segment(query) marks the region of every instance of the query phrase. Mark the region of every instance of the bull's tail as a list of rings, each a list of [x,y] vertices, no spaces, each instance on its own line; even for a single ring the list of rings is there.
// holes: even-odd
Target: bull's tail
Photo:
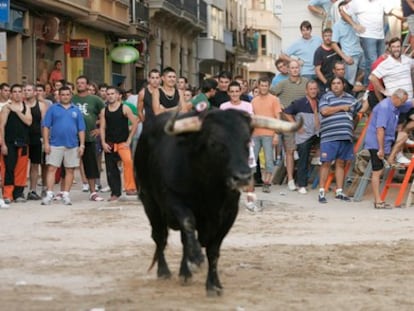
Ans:
[[[151,263],[151,264],[148,269],[147,272],[151,271],[157,261],[158,261],[157,250],[155,250],[152,262]]]

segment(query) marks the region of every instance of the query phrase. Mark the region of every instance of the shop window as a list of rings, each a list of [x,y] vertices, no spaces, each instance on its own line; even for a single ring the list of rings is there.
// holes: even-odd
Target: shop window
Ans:
[[[90,46],[90,57],[84,59],[84,73],[89,79],[89,80],[99,84],[104,82],[105,78],[105,49],[103,48],[96,47]]]

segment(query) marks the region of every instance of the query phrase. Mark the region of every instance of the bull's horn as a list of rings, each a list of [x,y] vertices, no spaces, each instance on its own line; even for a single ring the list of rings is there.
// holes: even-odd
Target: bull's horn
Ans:
[[[165,132],[169,135],[176,135],[184,133],[195,132],[199,131],[201,129],[202,123],[199,118],[195,116],[196,117],[190,117],[177,120],[171,120],[173,119],[168,120],[168,121],[165,126]]]
[[[294,123],[273,118],[261,116],[252,116],[252,125],[253,127],[262,128],[266,128],[274,130],[281,133],[286,132],[292,132],[296,131],[302,127],[303,123],[303,118],[300,118],[299,121]]]

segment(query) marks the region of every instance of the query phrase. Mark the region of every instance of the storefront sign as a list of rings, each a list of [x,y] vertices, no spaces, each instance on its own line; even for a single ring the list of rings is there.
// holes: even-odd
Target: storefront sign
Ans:
[[[124,64],[133,63],[138,60],[140,55],[138,50],[135,48],[131,46],[121,46],[114,48],[110,53],[110,57],[114,62]]]
[[[10,9],[10,0],[0,0],[0,23],[9,23]]]
[[[89,39],[72,39],[74,40],[70,40],[70,57],[76,57],[89,58],[90,54],[90,44]]]

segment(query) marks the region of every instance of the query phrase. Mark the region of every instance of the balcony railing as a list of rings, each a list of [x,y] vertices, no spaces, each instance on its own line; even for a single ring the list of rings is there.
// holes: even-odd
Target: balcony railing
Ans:
[[[139,0],[132,0],[131,2],[131,12],[132,12],[131,21],[134,23],[147,22],[148,24],[149,18],[149,9],[147,5]],[[133,9],[133,5],[135,5],[135,12],[132,11]],[[136,2],[134,3],[132,3],[134,1]]]

